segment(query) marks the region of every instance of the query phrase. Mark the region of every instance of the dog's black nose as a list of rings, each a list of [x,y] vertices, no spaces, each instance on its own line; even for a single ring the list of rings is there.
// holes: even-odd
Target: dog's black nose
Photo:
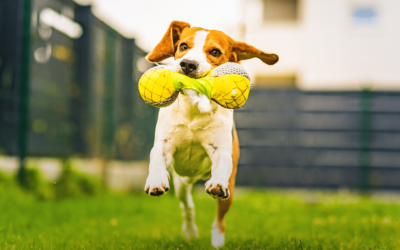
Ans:
[[[180,65],[184,73],[187,75],[192,72],[198,68],[198,63],[196,61],[186,60],[188,59],[183,59],[180,63]]]

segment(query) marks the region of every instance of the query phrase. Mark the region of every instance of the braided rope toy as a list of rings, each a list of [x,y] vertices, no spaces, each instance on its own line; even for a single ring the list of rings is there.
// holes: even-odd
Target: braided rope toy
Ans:
[[[179,90],[184,89],[192,89],[206,96],[221,106],[228,109],[237,109],[243,106],[248,97],[250,89],[250,78],[244,67],[236,63],[226,63],[211,70],[205,77],[194,79],[182,74],[171,71],[164,66],[160,66],[154,67],[145,72],[139,81],[139,92],[145,102],[155,107],[166,107],[170,105],[175,101],[179,94]]]

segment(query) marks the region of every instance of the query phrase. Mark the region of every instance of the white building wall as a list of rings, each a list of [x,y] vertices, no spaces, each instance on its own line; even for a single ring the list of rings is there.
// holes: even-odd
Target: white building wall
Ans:
[[[280,61],[276,65],[269,67],[257,60],[250,60],[245,63],[253,76],[262,75],[279,76],[296,75],[298,87],[304,89],[326,89],[355,90],[365,87],[378,90],[400,90],[400,0],[305,0],[301,1],[299,22],[290,22],[264,23],[262,15],[263,7],[261,0],[248,0],[246,4],[245,17],[247,30],[245,40],[248,43],[267,52],[274,52],[280,56]],[[360,25],[353,21],[352,16],[353,6],[360,3],[365,4],[372,4],[378,11],[377,23]]]

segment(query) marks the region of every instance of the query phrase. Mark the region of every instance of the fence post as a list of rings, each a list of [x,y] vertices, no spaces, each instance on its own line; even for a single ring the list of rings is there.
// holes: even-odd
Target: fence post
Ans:
[[[372,92],[368,89],[363,89],[360,94],[360,123],[359,148],[360,146],[359,156],[360,180],[360,192],[366,192],[369,187],[370,165],[370,161],[371,155],[370,157],[371,128],[371,109],[373,97],[372,96]]]
[[[116,36],[116,32],[107,29],[105,40],[106,48],[105,62],[104,81],[103,106],[103,125],[102,158],[102,179],[105,188],[107,185],[109,162],[113,159],[114,143],[114,102],[115,98],[114,97],[115,93],[114,89],[115,69],[115,58]]]
[[[29,85],[30,77],[29,73],[30,69],[30,48],[31,4],[31,0],[22,0],[23,4],[23,15],[22,40],[21,63],[21,74],[19,90],[19,110],[18,133],[18,154],[19,162],[18,179],[21,185],[25,185],[26,181],[25,168],[26,161],[27,141],[27,137],[29,109]]]

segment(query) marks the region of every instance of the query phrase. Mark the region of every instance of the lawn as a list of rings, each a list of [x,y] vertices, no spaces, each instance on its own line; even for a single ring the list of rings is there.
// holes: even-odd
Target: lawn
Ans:
[[[196,217],[200,238],[189,243],[185,242],[181,236],[181,215],[177,198],[170,194],[159,198],[147,196],[142,192],[126,194],[107,193],[91,197],[70,198],[62,200],[49,199],[43,200],[14,188],[0,187],[0,249],[210,249],[210,230],[215,212],[215,200],[207,196],[200,186],[195,193]],[[400,205],[385,201],[381,198],[370,198],[348,193],[299,191],[293,190],[239,190],[227,218],[226,244],[224,249],[400,249]]]

